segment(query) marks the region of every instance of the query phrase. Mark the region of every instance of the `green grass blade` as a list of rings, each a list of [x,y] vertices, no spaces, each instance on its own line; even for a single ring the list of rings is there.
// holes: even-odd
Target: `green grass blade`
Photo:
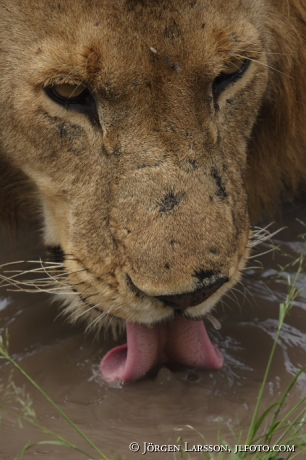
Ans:
[[[0,357],[5,359],[11,363],[45,398],[52,406],[74,429],[92,448],[96,452],[100,455],[103,460],[109,460],[94,443],[88,437],[68,416],[52,399],[23,369],[9,354],[7,345],[8,343],[8,334],[9,333],[5,332],[6,338],[5,344],[1,335],[0,338]]]

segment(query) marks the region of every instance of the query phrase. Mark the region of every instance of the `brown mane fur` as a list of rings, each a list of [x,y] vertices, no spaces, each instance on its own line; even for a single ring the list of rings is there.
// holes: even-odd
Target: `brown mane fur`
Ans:
[[[251,212],[254,217],[272,212],[283,196],[296,195],[305,184],[306,172],[306,132],[305,128],[306,114],[306,81],[305,74],[306,52],[306,6],[302,0],[289,0],[284,2],[272,1],[272,5],[277,8],[278,13],[267,17],[268,25],[271,31],[272,50],[275,54],[271,60],[270,85],[256,123],[250,145],[250,149],[248,157],[248,172],[247,185]]]

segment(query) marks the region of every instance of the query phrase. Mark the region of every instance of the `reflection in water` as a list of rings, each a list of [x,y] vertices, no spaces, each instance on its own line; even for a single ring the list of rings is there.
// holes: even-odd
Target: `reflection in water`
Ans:
[[[9,304],[10,306],[11,300],[9,298],[0,298],[0,311],[3,311]]]
[[[129,452],[128,446],[132,441],[174,444],[180,434],[188,442],[200,442],[198,434],[185,425],[191,425],[202,433],[210,444],[217,442],[220,431],[229,442],[233,439],[228,425],[239,434],[239,429],[249,425],[259,388],[277,328],[279,303],[284,300],[287,289],[286,284],[275,277],[280,265],[284,266],[291,260],[279,250],[258,258],[264,267],[262,271],[249,269],[243,281],[244,288],[240,294],[235,290],[222,301],[214,313],[222,325],[221,331],[216,331],[208,321],[207,327],[213,341],[224,353],[226,360],[224,368],[217,372],[180,369],[175,371],[163,368],[151,379],[122,387],[118,384],[111,386],[102,381],[99,370],[100,358],[115,344],[112,338],[95,342],[91,336],[86,336],[82,325],[70,326],[59,313],[57,305],[51,302],[49,295],[0,292],[0,328],[8,327],[10,334],[10,351],[28,372],[91,438],[107,454],[117,451],[127,458],[137,460],[138,456]],[[284,326],[269,379],[263,407],[278,399],[294,375],[305,364],[306,336],[306,294],[302,292]],[[6,421],[0,428],[6,436],[1,436],[0,459],[13,458],[26,443],[46,438],[27,425],[22,430],[11,421]],[[42,424],[84,447],[72,430],[36,392],[26,383],[27,390],[35,400],[35,407]],[[36,236],[25,232],[17,245],[6,243],[1,247],[0,260],[4,262],[40,257]],[[286,252],[293,255],[305,250],[305,243],[297,240],[297,235],[303,232],[291,213],[287,218],[290,229],[278,234],[276,244]],[[58,446],[36,447],[38,458],[49,460],[62,459],[64,454]],[[290,396],[288,404],[292,405],[306,394],[305,374]],[[9,366],[0,361],[0,384],[6,381],[10,372]],[[156,454],[153,459],[173,459],[173,454]],[[23,378],[15,372],[14,379],[17,385],[21,386],[25,383]],[[65,452],[65,460],[77,459],[74,452]],[[302,290],[306,284],[305,275],[301,275],[298,286]],[[287,267],[285,276],[294,277],[294,270]],[[302,216],[304,208],[295,213]],[[253,258],[251,266],[257,265]]]

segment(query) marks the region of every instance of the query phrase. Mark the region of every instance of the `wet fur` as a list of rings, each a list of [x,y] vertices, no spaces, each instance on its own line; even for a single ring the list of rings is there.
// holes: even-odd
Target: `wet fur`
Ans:
[[[113,6],[114,2],[64,0],[60,2],[39,1],[0,0],[0,125],[0,211],[3,221],[15,221],[15,215],[25,219],[35,211],[41,216],[46,246],[62,247],[65,284],[72,289],[70,296],[63,295],[73,319],[87,315],[91,324],[100,325],[117,317],[127,320],[151,323],[173,317],[173,312],[155,297],[192,291],[197,285],[200,272],[229,277],[229,281],[202,305],[185,310],[188,317],[199,318],[209,311],[220,297],[237,282],[248,258],[251,235],[249,225],[273,210],[283,197],[294,196],[304,187],[306,173],[306,7],[303,1],[249,0],[226,2],[213,0],[183,1],[173,0],[147,1],[127,0]],[[97,100],[97,117],[67,111],[50,100],[43,89],[64,82],[88,85]],[[213,101],[211,95],[211,84],[231,58],[251,58],[251,67],[243,78]]]

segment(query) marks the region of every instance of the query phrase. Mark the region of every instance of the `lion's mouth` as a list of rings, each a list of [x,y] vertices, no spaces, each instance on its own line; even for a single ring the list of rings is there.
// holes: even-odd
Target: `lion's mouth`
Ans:
[[[159,296],[158,301],[162,300],[166,309],[172,313],[170,318],[150,324],[126,320],[127,344],[112,348],[103,358],[101,364],[101,371],[103,376],[107,381],[114,382],[128,383],[141,379],[152,371],[163,366],[171,366],[176,365],[206,369],[220,369],[223,364],[223,355],[210,341],[202,318],[187,310],[194,306],[201,306],[210,297],[229,281],[229,277],[206,271],[201,277],[205,280],[199,279],[194,291],[176,295],[167,295]],[[97,312],[99,318],[106,315],[99,307],[87,299],[95,296],[89,293],[86,297],[74,287],[70,287],[79,298],[83,306],[80,313],[77,317],[81,316],[88,312]],[[128,275],[123,279],[130,291],[142,299],[150,298],[147,294],[139,289]],[[63,252],[58,248],[53,248],[53,253],[59,258]],[[109,311],[107,315],[115,318],[114,311]],[[200,278],[200,272],[196,276]],[[189,317],[193,314],[193,320]],[[213,323],[216,328],[216,320]]]
[[[101,365],[101,372],[105,379],[112,382],[117,381],[124,383],[132,382],[140,379],[154,369],[163,365],[176,364],[192,367],[214,369],[218,369],[222,367],[223,363],[223,355],[211,342],[209,338],[203,321],[195,321],[179,316],[166,323],[149,326],[142,324],[127,322],[127,344],[116,347],[109,351],[102,360]]]

